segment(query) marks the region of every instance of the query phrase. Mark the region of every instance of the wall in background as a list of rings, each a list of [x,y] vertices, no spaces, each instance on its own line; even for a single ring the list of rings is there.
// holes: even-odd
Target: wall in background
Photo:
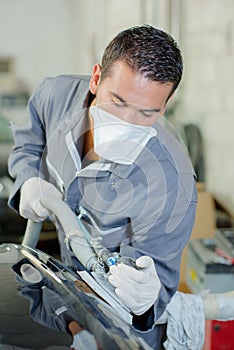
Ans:
[[[80,48],[83,52],[83,57],[80,57],[80,67],[81,72],[90,73],[93,63],[100,62],[103,51],[107,43],[120,31],[128,27],[145,23],[155,24],[157,19],[155,7],[158,7],[158,1],[151,0],[147,1],[137,0],[120,0],[116,1],[104,0],[93,0],[81,1],[77,0],[77,12],[79,19],[77,22],[79,44],[81,44]]]
[[[15,61],[15,74],[18,79],[24,80],[27,84],[30,90],[34,89],[46,75],[55,75],[63,73],[70,73],[74,72],[77,66],[76,27],[77,17],[76,0],[43,0],[39,1],[35,0],[23,0],[19,1],[11,0],[0,0],[0,57],[13,57]]]
[[[13,57],[15,61],[15,75],[26,82],[30,90],[34,90],[45,76],[69,73],[78,74],[90,74],[93,64],[100,61],[103,50],[108,41],[119,31],[130,26],[146,23],[156,24],[160,20],[165,27],[167,23],[167,15],[163,9],[172,0],[111,0],[68,0],[23,0],[19,1],[11,0],[0,0],[0,57]]]
[[[210,192],[223,202],[234,212],[234,163],[233,159],[234,143],[233,131],[234,129],[234,105],[233,101],[234,89],[233,85],[234,71],[234,23],[233,19],[234,7],[234,2],[231,0],[204,0],[182,0],[181,26],[182,30],[181,41],[185,62],[185,70],[182,88],[182,97],[180,107],[180,116],[184,122],[192,122],[198,124],[202,131],[204,138],[204,145],[206,165],[206,186]]]

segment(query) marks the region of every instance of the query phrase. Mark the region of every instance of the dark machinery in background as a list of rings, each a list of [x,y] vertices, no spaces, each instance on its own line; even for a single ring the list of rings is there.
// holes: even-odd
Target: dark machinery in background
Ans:
[[[26,221],[11,209],[9,208],[7,203],[8,199],[13,183],[12,179],[9,177],[7,163],[9,155],[13,145],[13,137],[11,131],[9,127],[9,123],[0,113],[0,242],[20,242],[25,231],[26,225]]]

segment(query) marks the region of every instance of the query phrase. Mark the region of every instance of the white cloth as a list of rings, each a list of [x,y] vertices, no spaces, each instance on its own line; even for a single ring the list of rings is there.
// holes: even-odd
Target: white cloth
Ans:
[[[172,301],[168,305],[166,311],[168,315],[167,324],[167,339],[163,344],[166,350],[201,350],[204,342],[205,322],[204,307],[203,302],[201,297],[196,295],[188,294],[177,292],[173,297]]]
[[[125,164],[132,164],[151,138],[157,135],[156,129],[152,127],[136,125],[124,121],[100,108],[95,105],[89,108],[94,121],[94,152],[103,158],[116,163]]]
[[[212,293],[211,294],[209,290],[204,290],[198,295],[200,295],[204,303],[205,316],[206,320],[212,320],[229,321],[234,320],[234,291],[225,292],[221,293]]]

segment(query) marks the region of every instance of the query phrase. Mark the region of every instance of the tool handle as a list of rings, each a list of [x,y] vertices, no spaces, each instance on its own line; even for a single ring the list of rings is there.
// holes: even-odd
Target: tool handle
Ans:
[[[86,267],[90,266],[90,264],[97,260],[95,251],[94,250],[87,241],[79,225],[77,218],[74,213],[66,203],[62,200],[54,196],[48,195],[44,195],[41,201],[41,205],[47,209],[54,214],[60,223],[66,236],[66,241],[71,248],[78,259],[82,264]],[[32,221],[33,220],[28,220],[26,231],[23,240],[22,245],[27,246],[31,248],[35,248],[39,239],[41,230],[42,224],[41,222],[37,223]]]
[[[26,230],[23,238],[22,245],[27,246],[33,248],[35,248],[39,240],[40,235],[42,226],[42,222],[34,222],[33,220],[29,219],[27,223]]]

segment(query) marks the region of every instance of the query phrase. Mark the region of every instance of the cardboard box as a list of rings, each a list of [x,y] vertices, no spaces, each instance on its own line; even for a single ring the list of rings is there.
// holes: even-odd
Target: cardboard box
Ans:
[[[215,232],[216,226],[215,204],[215,200],[211,194],[205,190],[205,186],[204,183],[197,183],[198,196],[198,200],[194,228],[193,228],[190,240],[195,239],[206,238],[213,237]],[[183,252],[181,266],[181,270],[180,283],[179,290],[187,293],[187,287],[185,282],[186,278],[187,254],[187,245]]]

